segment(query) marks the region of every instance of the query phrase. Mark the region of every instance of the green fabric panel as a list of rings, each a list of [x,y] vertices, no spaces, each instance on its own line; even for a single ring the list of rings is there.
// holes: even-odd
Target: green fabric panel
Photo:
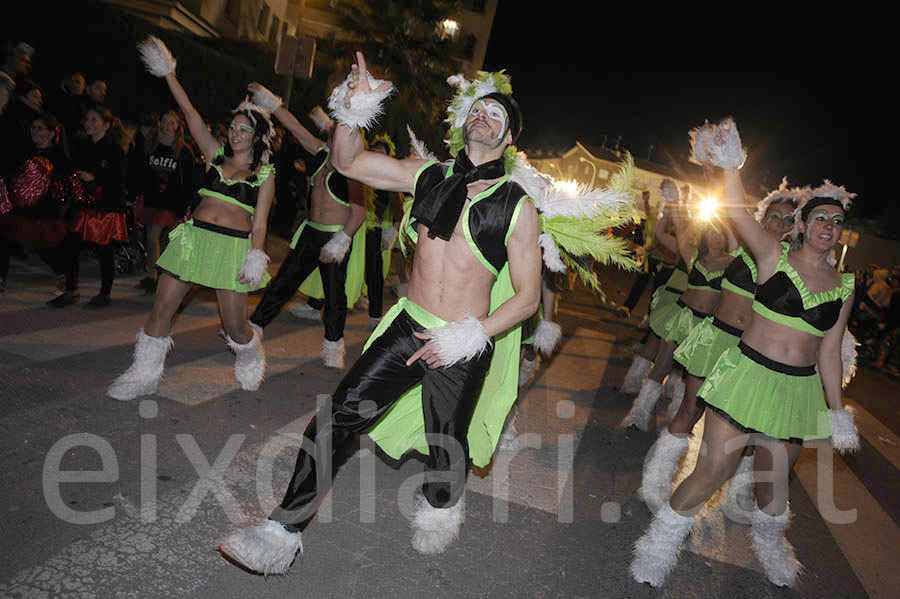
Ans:
[[[365,234],[366,230],[364,226],[360,226],[353,237],[349,256],[345,286],[348,310],[353,307],[361,295],[365,276]],[[320,273],[317,267],[301,284],[298,289],[302,294],[319,299],[324,299],[324,292]],[[328,226],[315,223],[304,223],[320,230],[323,230],[319,228]],[[338,231],[343,229],[343,225],[331,225],[339,227]],[[299,234],[294,236],[299,238]]]
[[[242,208],[249,212],[251,215],[255,213],[255,208],[241,203],[231,197],[209,189],[204,188],[200,188],[197,193],[201,195],[215,198],[237,206]]]
[[[663,287],[670,287],[682,291],[686,290],[688,283],[688,274],[676,268],[672,272],[670,276]]]
[[[516,400],[521,336],[521,323],[494,338],[494,351],[488,374],[476,405],[467,435],[470,457],[474,465],[483,467],[489,464],[509,411]],[[413,449],[427,455],[428,447],[425,439],[421,400],[421,385],[419,384],[402,396],[369,432],[370,437],[391,457],[398,459],[409,450]],[[491,292],[491,313],[515,294],[507,264],[500,272]],[[402,303],[398,302],[387,313],[373,333],[363,350],[367,350],[371,342],[383,333],[402,308]]]
[[[738,295],[751,299],[755,298],[754,294],[746,290],[736,286],[726,279],[723,279],[722,284],[722,288],[727,290]]]
[[[799,317],[793,317],[776,312],[770,309],[758,301],[753,301],[753,311],[768,319],[778,323],[813,335],[819,337],[824,337],[824,332],[817,329]]]

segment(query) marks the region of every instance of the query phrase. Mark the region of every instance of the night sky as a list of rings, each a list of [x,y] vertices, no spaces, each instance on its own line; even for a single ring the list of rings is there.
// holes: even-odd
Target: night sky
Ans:
[[[714,121],[729,115],[735,118],[749,157],[743,176],[749,191],[759,192],[761,186],[774,187],[785,174],[792,184],[819,184],[825,177],[859,194],[855,215],[871,217],[882,215],[885,203],[898,201],[888,187],[894,185],[894,143],[898,132],[897,96],[887,92],[895,76],[879,74],[889,56],[896,56],[896,49],[889,46],[895,35],[879,24],[838,29],[838,24],[771,24],[751,20],[688,23],[673,19],[652,21],[523,9],[528,3],[500,0],[484,67],[487,71],[506,68],[524,112],[525,128],[519,145],[525,149],[552,146],[567,149],[578,139],[597,146],[622,136],[622,144],[636,156],[646,158],[653,143],[652,160],[672,164],[686,159],[689,151],[688,130],[707,119]]]

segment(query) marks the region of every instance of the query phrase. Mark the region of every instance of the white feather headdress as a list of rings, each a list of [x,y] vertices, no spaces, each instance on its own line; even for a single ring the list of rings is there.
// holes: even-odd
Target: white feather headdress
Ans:
[[[820,187],[812,188],[807,187],[797,192],[796,199],[797,204],[794,213],[794,226],[791,233],[792,237],[795,241],[799,239],[799,224],[802,220],[802,211],[813,198],[829,198],[840,202],[842,208],[845,214],[849,211],[853,200],[858,194],[848,192],[843,186],[836,186],[831,181],[826,179]]]
[[[787,177],[783,177],[779,187],[769,192],[761,201],[757,203],[757,210],[755,214],[755,218],[758,222],[762,223],[770,205],[774,203],[787,202],[796,203],[798,192],[798,188],[788,188],[788,181]]]

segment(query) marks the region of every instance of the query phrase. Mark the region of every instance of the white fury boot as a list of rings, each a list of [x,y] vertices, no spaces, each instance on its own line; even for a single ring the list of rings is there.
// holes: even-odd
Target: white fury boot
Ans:
[[[632,426],[646,432],[648,430],[654,407],[660,396],[661,388],[661,383],[648,378],[643,381],[639,394],[635,399],[632,407],[630,411],[622,421],[620,425],[623,429]]]
[[[464,501],[462,496],[454,506],[447,508],[436,508],[430,505],[424,495],[417,498],[415,513],[411,524],[412,530],[412,547],[421,554],[436,554],[444,552],[458,536],[464,512]]]
[[[221,552],[248,569],[265,575],[272,574],[286,574],[297,553],[303,550],[301,533],[287,531],[282,524],[272,520],[267,520],[236,530],[219,544],[219,548]]]
[[[518,387],[521,388],[525,386],[530,380],[533,373],[537,367],[540,357],[536,356],[534,360],[528,360],[527,358],[523,357],[519,372]]]
[[[689,533],[697,517],[682,516],[673,510],[667,500],[656,513],[648,528],[635,544],[630,571],[636,582],[645,582],[655,587],[661,586],[668,574],[676,564],[682,543]]]
[[[115,379],[108,389],[107,395],[121,401],[127,401],[140,396],[154,393],[162,376],[164,363],[166,355],[174,345],[171,336],[160,338],[147,336],[142,328],[138,333],[134,353],[134,359],[130,367],[121,375]]]
[[[756,508],[751,513],[751,541],[752,549],[762,565],[769,580],[779,586],[794,587],[803,565],[796,559],[793,548],[784,535],[790,516],[789,505],[782,514],[777,516],[771,516]]]
[[[639,392],[643,378],[652,366],[652,362],[646,358],[636,354],[626,375],[623,383],[620,389],[623,393],[634,394]]]
[[[242,389],[250,391],[257,390],[264,376],[266,364],[265,353],[261,341],[261,328],[251,322],[251,327],[253,331],[253,338],[245,344],[237,343],[227,335],[225,337],[227,345],[235,354],[234,374]]]
[[[325,366],[329,368],[344,369],[344,357],[346,352],[343,338],[336,341],[323,340],[321,357]]]
[[[687,450],[689,442],[689,436],[675,437],[664,428],[658,439],[648,453],[644,463],[642,475],[642,483],[638,491],[638,495],[647,505],[650,510],[655,513],[669,499],[672,489],[672,482],[678,462]]]

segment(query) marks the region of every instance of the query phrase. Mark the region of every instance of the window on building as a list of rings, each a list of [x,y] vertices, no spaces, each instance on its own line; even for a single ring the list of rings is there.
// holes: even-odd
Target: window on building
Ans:
[[[261,11],[259,17],[257,25],[257,29],[260,34],[265,35],[267,30],[267,27],[269,23],[270,9],[268,5],[264,3]]]
[[[276,44],[280,25],[280,20],[277,15],[273,15],[272,19],[272,23],[269,32],[269,41]]]

